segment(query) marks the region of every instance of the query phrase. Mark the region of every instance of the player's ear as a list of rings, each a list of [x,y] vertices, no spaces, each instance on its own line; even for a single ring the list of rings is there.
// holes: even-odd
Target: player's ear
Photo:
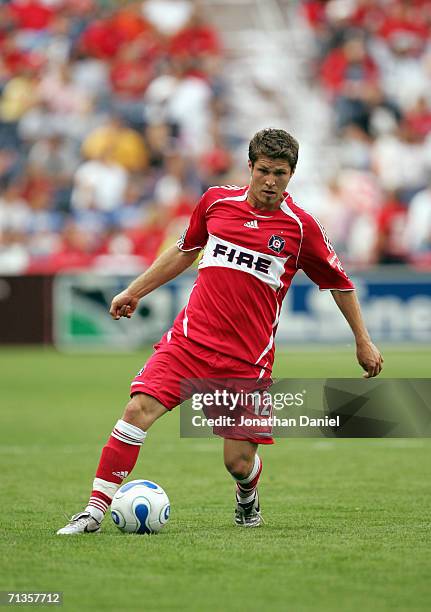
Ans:
[[[248,162],[248,166],[251,173],[252,172],[253,166],[253,164],[249,158]]]

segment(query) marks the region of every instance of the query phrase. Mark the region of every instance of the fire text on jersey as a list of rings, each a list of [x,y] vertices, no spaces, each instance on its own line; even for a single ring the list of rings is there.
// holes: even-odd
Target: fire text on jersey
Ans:
[[[235,263],[239,266],[245,266],[250,269],[255,269],[256,271],[268,274],[271,264],[271,260],[265,258],[260,256],[254,256],[253,254],[245,252],[235,248],[230,248],[225,245],[216,242],[213,252],[213,257],[217,258],[218,256],[225,257],[230,263]]]

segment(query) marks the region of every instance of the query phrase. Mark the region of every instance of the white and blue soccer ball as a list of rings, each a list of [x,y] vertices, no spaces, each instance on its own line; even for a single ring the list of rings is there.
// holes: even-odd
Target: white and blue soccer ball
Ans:
[[[121,486],[116,493],[112,501],[111,510],[111,515],[115,524],[121,531],[129,533],[146,534],[151,534],[158,533],[169,520],[170,512],[170,504],[169,499],[165,491],[157,484],[148,480],[133,480]]]

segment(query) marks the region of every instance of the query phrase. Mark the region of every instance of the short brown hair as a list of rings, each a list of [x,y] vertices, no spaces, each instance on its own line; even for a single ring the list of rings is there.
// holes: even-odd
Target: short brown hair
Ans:
[[[283,129],[267,128],[256,133],[251,140],[249,144],[249,159],[253,166],[259,157],[264,156],[273,159],[283,159],[288,161],[292,172],[295,170],[298,158],[299,144],[297,140],[290,134]]]

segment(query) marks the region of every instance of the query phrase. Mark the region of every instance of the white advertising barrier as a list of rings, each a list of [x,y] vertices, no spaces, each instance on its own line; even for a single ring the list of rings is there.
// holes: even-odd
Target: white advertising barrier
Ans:
[[[61,350],[120,350],[132,350],[154,342],[169,328],[175,314],[177,288],[173,286],[162,287],[142,300],[137,311],[131,319],[113,320],[109,313],[112,297],[125,288],[133,277],[124,275],[105,275],[86,273],[84,274],[62,275],[57,276],[54,283],[53,298],[53,332],[54,344]]]
[[[58,348],[64,350],[118,349],[131,350],[156,342],[170,326],[175,316],[185,304],[195,278],[193,273],[184,274],[141,300],[138,310],[131,319],[112,320],[109,314],[109,307],[113,296],[124,288],[133,277],[125,275],[85,274],[59,275],[54,281],[54,342]],[[403,268],[391,269],[378,269],[371,272],[352,275],[358,291],[367,325],[375,340],[381,342],[414,342],[427,344],[431,342],[431,273],[421,273]],[[351,340],[351,333],[347,324],[333,301],[329,291],[321,291],[299,272],[286,297],[282,311],[276,339],[277,344],[290,343],[337,343]]]

